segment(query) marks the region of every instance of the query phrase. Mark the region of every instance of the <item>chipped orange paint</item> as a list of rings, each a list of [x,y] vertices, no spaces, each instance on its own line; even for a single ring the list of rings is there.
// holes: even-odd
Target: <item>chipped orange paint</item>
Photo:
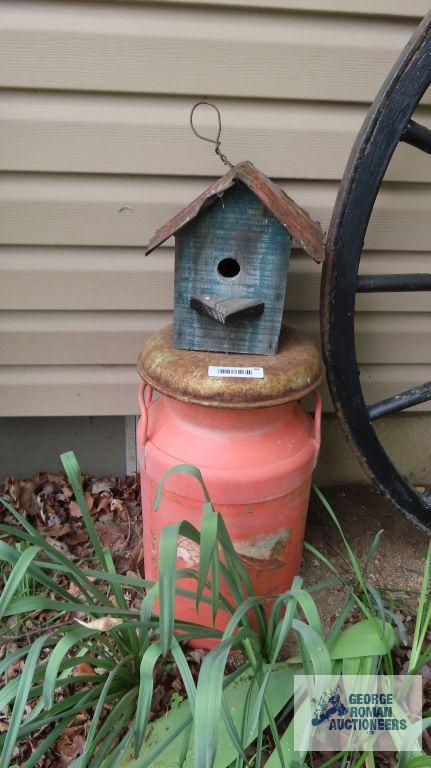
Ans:
[[[153,401],[148,409],[148,424],[145,447],[142,443],[144,418],[138,425],[138,444],[140,448],[145,567],[147,579],[157,579],[158,555],[155,546],[165,525],[186,519],[200,529],[203,498],[202,490],[196,480],[185,474],[175,474],[167,479],[158,512],[153,511],[153,502],[157,484],[168,469],[177,464],[188,463],[200,468],[214,506],[222,515],[237,551],[247,568],[254,588],[258,594],[269,598],[289,588],[300,567],[304,531],[312,474],[317,458],[320,441],[320,396],[316,392],[316,411],[314,421],[305,413],[296,401],[265,408],[236,409],[209,407],[186,403],[163,396]],[[201,604],[197,614],[193,599],[177,596],[176,613],[179,618],[211,625],[211,613],[209,604]],[[197,546],[182,537],[177,552],[178,568],[197,567],[199,554]],[[219,611],[215,624],[223,630],[229,617],[226,612]],[[197,586],[194,580],[184,579],[180,585],[193,590]],[[221,582],[222,591],[229,600],[228,586]],[[211,647],[212,641],[201,641],[200,647]]]

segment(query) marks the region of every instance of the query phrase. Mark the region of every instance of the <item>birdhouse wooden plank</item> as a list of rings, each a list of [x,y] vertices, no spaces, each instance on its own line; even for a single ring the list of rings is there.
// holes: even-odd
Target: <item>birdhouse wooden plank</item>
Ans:
[[[276,355],[282,320],[292,237],[317,261],[323,260],[323,231],[299,206],[249,162],[238,165],[209,187],[154,235],[147,250],[147,254],[175,234],[174,334],[173,346],[182,349]]]

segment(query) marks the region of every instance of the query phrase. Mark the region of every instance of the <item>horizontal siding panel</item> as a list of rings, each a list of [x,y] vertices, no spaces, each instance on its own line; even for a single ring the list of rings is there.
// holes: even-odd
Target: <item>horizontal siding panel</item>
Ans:
[[[36,93],[5,92],[1,97],[2,109],[0,116],[0,169],[8,171],[59,172],[121,174],[214,175],[222,171],[222,165],[205,143],[197,141],[191,132],[188,118],[192,101],[180,98]],[[340,179],[353,143],[365,116],[365,108],[359,105],[313,104],[302,102],[267,103],[217,100],[223,116],[223,150],[236,162],[248,157],[271,176],[295,179]],[[422,154],[409,145],[401,143],[389,168],[387,179],[391,181],[431,182],[431,163],[424,162]],[[214,129],[214,112],[204,109],[198,123],[201,132],[211,135]],[[431,127],[431,111],[423,107],[416,116],[420,122]]]
[[[72,176],[35,174],[3,174],[0,180],[0,235],[4,244],[19,244],[136,246],[142,248],[154,231],[204,189],[207,180],[149,178]],[[427,185],[405,185],[387,184],[379,195],[364,245],[369,249],[426,251],[431,241],[431,188]],[[290,181],[282,184],[286,191],[316,219],[328,226],[336,196],[337,184],[329,182]]]
[[[137,397],[139,378],[134,366],[118,366],[6,366],[0,368],[0,416],[113,415],[130,415],[138,412]],[[362,367],[361,376],[366,402],[373,403],[431,379],[431,365],[401,365],[395,366],[377,365]],[[333,409],[325,386],[323,391],[325,411]],[[431,403],[427,403],[410,410],[431,411]]]
[[[142,249],[2,247],[0,254],[0,307],[4,310],[166,310],[173,309],[173,280],[174,258],[173,249],[163,248],[149,257],[144,257]],[[318,310],[321,268],[295,250],[290,264],[285,307],[294,310]],[[376,274],[411,272],[431,272],[431,253],[365,252],[361,261],[361,273]],[[361,294],[357,296],[357,310],[377,312],[425,312],[430,310],[430,296],[428,292],[398,294]]]
[[[4,365],[81,365],[96,364],[109,365],[135,364],[140,350],[152,333],[171,321],[171,313],[157,312],[131,313],[117,313],[112,311],[107,313],[19,312],[0,312],[0,358]]]
[[[135,6],[36,2],[19,4],[6,2],[2,5],[0,45],[0,83],[2,87],[147,93],[195,94],[200,95],[367,102],[372,99],[413,31],[414,22],[318,15],[291,12],[281,17],[277,12],[208,8]]]
[[[95,313],[39,312],[0,312],[0,358],[5,365],[42,365],[135,364],[140,351],[148,338],[154,331],[171,321],[170,312],[129,312],[117,313],[112,311]],[[358,313],[356,317],[356,333],[357,355],[359,364],[380,363],[384,364],[431,363],[431,336],[429,332],[429,316],[425,314],[408,315],[400,313],[387,313],[379,316],[378,321],[373,313]],[[287,312],[285,318],[286,322],[311,337],[319,344],[319,318],[317,312]]]
[[[24,366],[0,367],[0,416],[50,416],[67,415],[71,416],[102,415],[130,415],[138,412],[137,395],[139,383],[139,377],[134,366],[57,366]]]
[[[194,4],[202,6],[241,7],[256,7],[280,10],[294,10],[328,12],[341,12],[345,14],[359,14],[412,17],[422,18],[429,10],[428,0],[306,0],[187,0],[187,4]],[[166,4],[183,4],[184,0],[162,0]],[[135,2],[145,2],[148,0],[131,0]]]

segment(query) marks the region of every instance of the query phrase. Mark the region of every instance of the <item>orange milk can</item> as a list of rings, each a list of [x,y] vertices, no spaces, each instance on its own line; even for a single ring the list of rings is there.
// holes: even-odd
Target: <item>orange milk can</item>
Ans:
[[[321,400],[316,388],[322,379],[322,365],[316,346],[293,330],[282,329],[278,355],[270,357],[176,350],[172,346],[172,325],[152,335],[140,356],[138,369],[143,381],[140,394],[141,416],[138,426],[138,444],[140,456],[145,574],[148,579],[157,580],[159,536],[164,525],[186,519],[199,529],[204,498],[200,484],[188,474],[174,474],[166,480],[158,512],[152,509],[158,483],[166,471],[177,464],[192,464],[200,469],[215,509],[222,515],[236,550],[246,566],[256,593],[268,597],[288,589],[300,567],[304,530],[312,476],[320,445]],[[193,599],[177,596],[176,617],[211,625],[211,608],[202,602],[197,616]],[[187,539],[180,539],[177,554],[177,568],[197,567],[199,553],[197,545]],[[263,368],[263,378],[209,376],[209,366],[235,372]],[[313,419],[300,407],[298,400],[315,390],[315,411]],[[229,616],[220,610],[215,625],[223,629]],[[197,582],[184,580],[181,585],[195,590]],[[153,391],[162,396],[153,398]]]

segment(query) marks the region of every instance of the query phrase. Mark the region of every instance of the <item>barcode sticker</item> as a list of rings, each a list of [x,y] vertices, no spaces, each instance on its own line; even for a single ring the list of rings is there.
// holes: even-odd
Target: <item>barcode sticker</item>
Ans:
[[[213,366],[208,366],[208,375],[211,377],[228,377],[259,378],[264,378],[264,369],[261,367],[235,367]]]

